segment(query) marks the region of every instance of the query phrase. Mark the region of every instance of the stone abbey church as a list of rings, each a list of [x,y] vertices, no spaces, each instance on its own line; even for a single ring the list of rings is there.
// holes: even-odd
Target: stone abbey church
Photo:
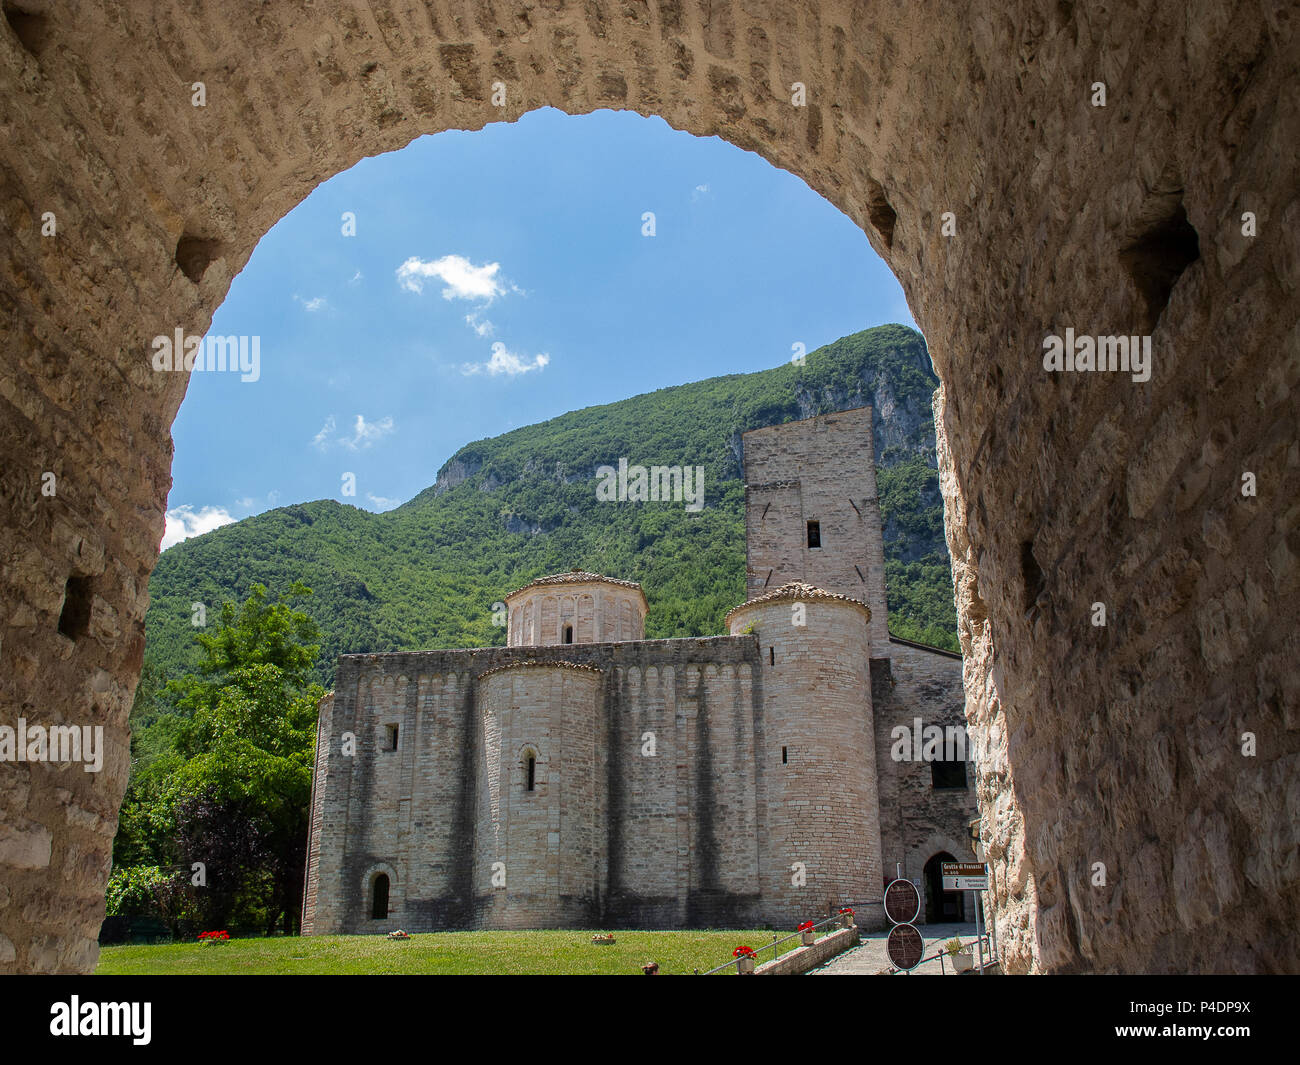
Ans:
[[[727,614],[728,636],[645,640],[646,596],[633,582],[581,571],[540,578],[509,595],[507,647],[341,656],[334,691],[321,701],[302,930],[307,934],[529,927],[792,927],[831,906],[856,905],[863,925],[884,922],[875,901],[898,868],[926,889],[924,920],[970,918],[959,895],[941,893],[939,860],[973,860],[967,825],[975,815],[974,782],[963,757],[917,761],[894,729],[964,725],[962,663],[957,655],[893,639],[888,634],[881,521],[876,488],[870,407],[745,433],[747,600]]]

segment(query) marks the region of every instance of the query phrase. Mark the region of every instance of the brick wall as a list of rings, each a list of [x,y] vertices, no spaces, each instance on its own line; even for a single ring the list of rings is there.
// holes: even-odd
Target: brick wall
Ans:
[[[813,945],[796,949],[756,967],[754,975],[797,975],[805,973],[825,963],[836,956],[858,945],[860,941],[860,932],[857,926],[845,929],[838,929],[817,939]]]

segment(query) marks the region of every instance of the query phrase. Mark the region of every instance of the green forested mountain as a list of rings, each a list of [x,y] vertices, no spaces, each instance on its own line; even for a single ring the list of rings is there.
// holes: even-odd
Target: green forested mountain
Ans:
[[[438,472],[436,483],[397,509],[378,515],[330,500],[283,507],[189,540],[163,553],[150,582],[146,661],[155,672],[177,677],[197,664],[191,605],[204,602],[210,615],[226,600],[242,602],[256,581],[276,592],[301,579],[315,593],[302,604],[322,631],[316,678],[329,686],[339,653],[482,646],[505,643],[505,629],[494,625],[493,604],[534,577],[577,567],[642,582],[649,600],[648,639],[722,633],[724,612],[745,598],[741,433],[834,410],[871,405],[885,535],[890,627],[895,635],[956,650],[956,620],[936,469],[931,399],[936,383],[922,337],[911,329],[892,324],[854,334],[807,355],[803,367],[790,364],[751,374],[719,377],[574,412],[463,447]],[[704,466],[705,507],[693,514],[680,503],[601,503],[595,494],[595,468],[624,457],[631,463]]]

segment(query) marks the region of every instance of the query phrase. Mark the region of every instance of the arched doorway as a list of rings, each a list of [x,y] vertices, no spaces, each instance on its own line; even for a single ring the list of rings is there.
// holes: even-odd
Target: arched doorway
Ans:
[[[942,885],[942,863],[957,861],[954,856],[946,852],[940,852],[929,859],[925,864],[923,874],[925,889],[925,923],[952,923],[965,921],[965,893],[944,891]]]
[[[372,919],[378,920],[387,918],[389,910],[389,903],[390,881],[387,874],[381,873],[374,878],[372,886],[372,904],[371,913]]]

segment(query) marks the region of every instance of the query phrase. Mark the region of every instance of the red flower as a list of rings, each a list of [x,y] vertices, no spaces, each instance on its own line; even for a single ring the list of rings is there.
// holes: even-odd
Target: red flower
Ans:
[[[740,945],[733,952],[733,957],[736,958],[752,956],[754,953],[753,949],[744,945]]]
[[[844,907],[846,908],[841,908],[838,912],[842,915],[853,915],[854,911],[848,907]]]
[[[802,932],[814,930],[814,923],[810,920],[799,925],[797,931]]]

